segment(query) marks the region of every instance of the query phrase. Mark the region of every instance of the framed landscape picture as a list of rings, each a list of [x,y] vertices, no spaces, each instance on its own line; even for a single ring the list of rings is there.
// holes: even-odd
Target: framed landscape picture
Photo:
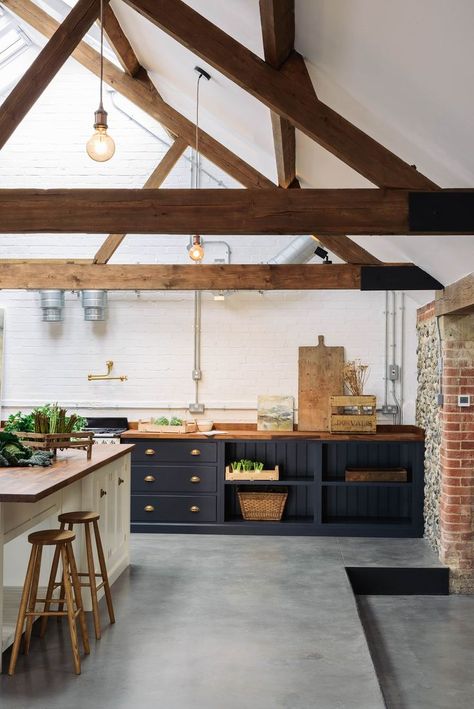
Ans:
[[[258,399],[257,430],[264,431],[292,431],[294,419],[294,397],[290,396],[276,396],[260,395]]]

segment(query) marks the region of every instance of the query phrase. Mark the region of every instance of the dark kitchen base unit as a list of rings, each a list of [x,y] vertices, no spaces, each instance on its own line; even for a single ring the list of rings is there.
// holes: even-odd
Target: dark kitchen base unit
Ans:
[[[265,440],[140,439],[123,437],[122,442],[135,444],[132,454],[131,532],[223,534],[247,534],[385,537],[423,537],[423,478],[424,440],[320,440],[296,438]],[[237,494],[238,489],[251,490],[256,483],[225,481],[225,465],[241,458],[260,460],[268,470],[279,466],[280,480],[263,484],[277,488],[284,486],[288,489],[288,498],[282,522],[256,522],[242,520]],[[407,482],[345,482],[345,468],[375,469],[402,468],[407,470]]]

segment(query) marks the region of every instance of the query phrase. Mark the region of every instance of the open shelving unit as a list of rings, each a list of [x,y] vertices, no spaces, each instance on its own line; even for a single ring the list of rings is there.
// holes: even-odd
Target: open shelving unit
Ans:
[[[368,437],[315,438],[299,436],[258,439],[236,437],[199,443],[200,458],[190,461],[190,450],[198,445],[184,440],[161,441],[157,455],[161,456],[152,467],[145,457],[150,442],[145,440],[135,446],[132,476],[136,486],[131,495],[141,511],[145,503],[155,507],[154,516],[132,518],[132,531],[226,534],[260,534],[389,537],[421,537],[423,533],[424,444],[422,435],[408,432],[406,437]],[[243,521],[237,494],[239,488],[249,490],[263,486],[269,489],[287,488],[288,496],[282,521]],[[266,470],[279,466],[280,477],[279,481],[225,480],[225,466],[241,458],[262,461]],[[345,481],[345,468],[360,469],[405,468],[408,474],[406,482]],[[153,491],[142,483],[144,472],[152,472],[156,480]],[[197,476],[200,485],[191,485],[189,476]],[[199,509],[199,516],[188,513],[191,506]]]

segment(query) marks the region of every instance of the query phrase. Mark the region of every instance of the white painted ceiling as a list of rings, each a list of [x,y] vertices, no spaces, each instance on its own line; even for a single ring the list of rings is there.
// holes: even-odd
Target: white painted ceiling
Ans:
[[[474,187],[474,151],[472,145],[474,118],[474,0],[335,0],[295,0],[296,20],[296,49],[303,55],[318,96],[348,119],[443,187]],[[142,17],[120,0],[112,0],[112,6],[141,62],[149,71],[153,81],[166,100],[189,118],[194,119],[196,74],[193,70],[196,63],[208,70],[213,80],[201,87],[201,124],[204,129],[273,180],[276,176],[269,111],[259,102]],[[357,241],[381,258],[394,261],[412,260],[446,284],[472,271],[474,267],[474,237],[400,237],[357,237]],[[188,4],[257,54],[263,57],[258,0],[186,0]],[[365,187],[370,183],[298,131],[297,136],[297,173],[304,187]]]

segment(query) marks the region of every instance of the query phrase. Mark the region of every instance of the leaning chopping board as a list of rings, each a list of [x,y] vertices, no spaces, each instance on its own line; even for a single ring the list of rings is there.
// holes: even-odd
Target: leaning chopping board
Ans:
[[[343,389],[344,347],[327,347],[324,343],[324,336],[319,335],[317,346],[307,346],[299,348],[299,388],[298,411],[298,431],[329,431],[329,397],[333,395],[343,395]]]

